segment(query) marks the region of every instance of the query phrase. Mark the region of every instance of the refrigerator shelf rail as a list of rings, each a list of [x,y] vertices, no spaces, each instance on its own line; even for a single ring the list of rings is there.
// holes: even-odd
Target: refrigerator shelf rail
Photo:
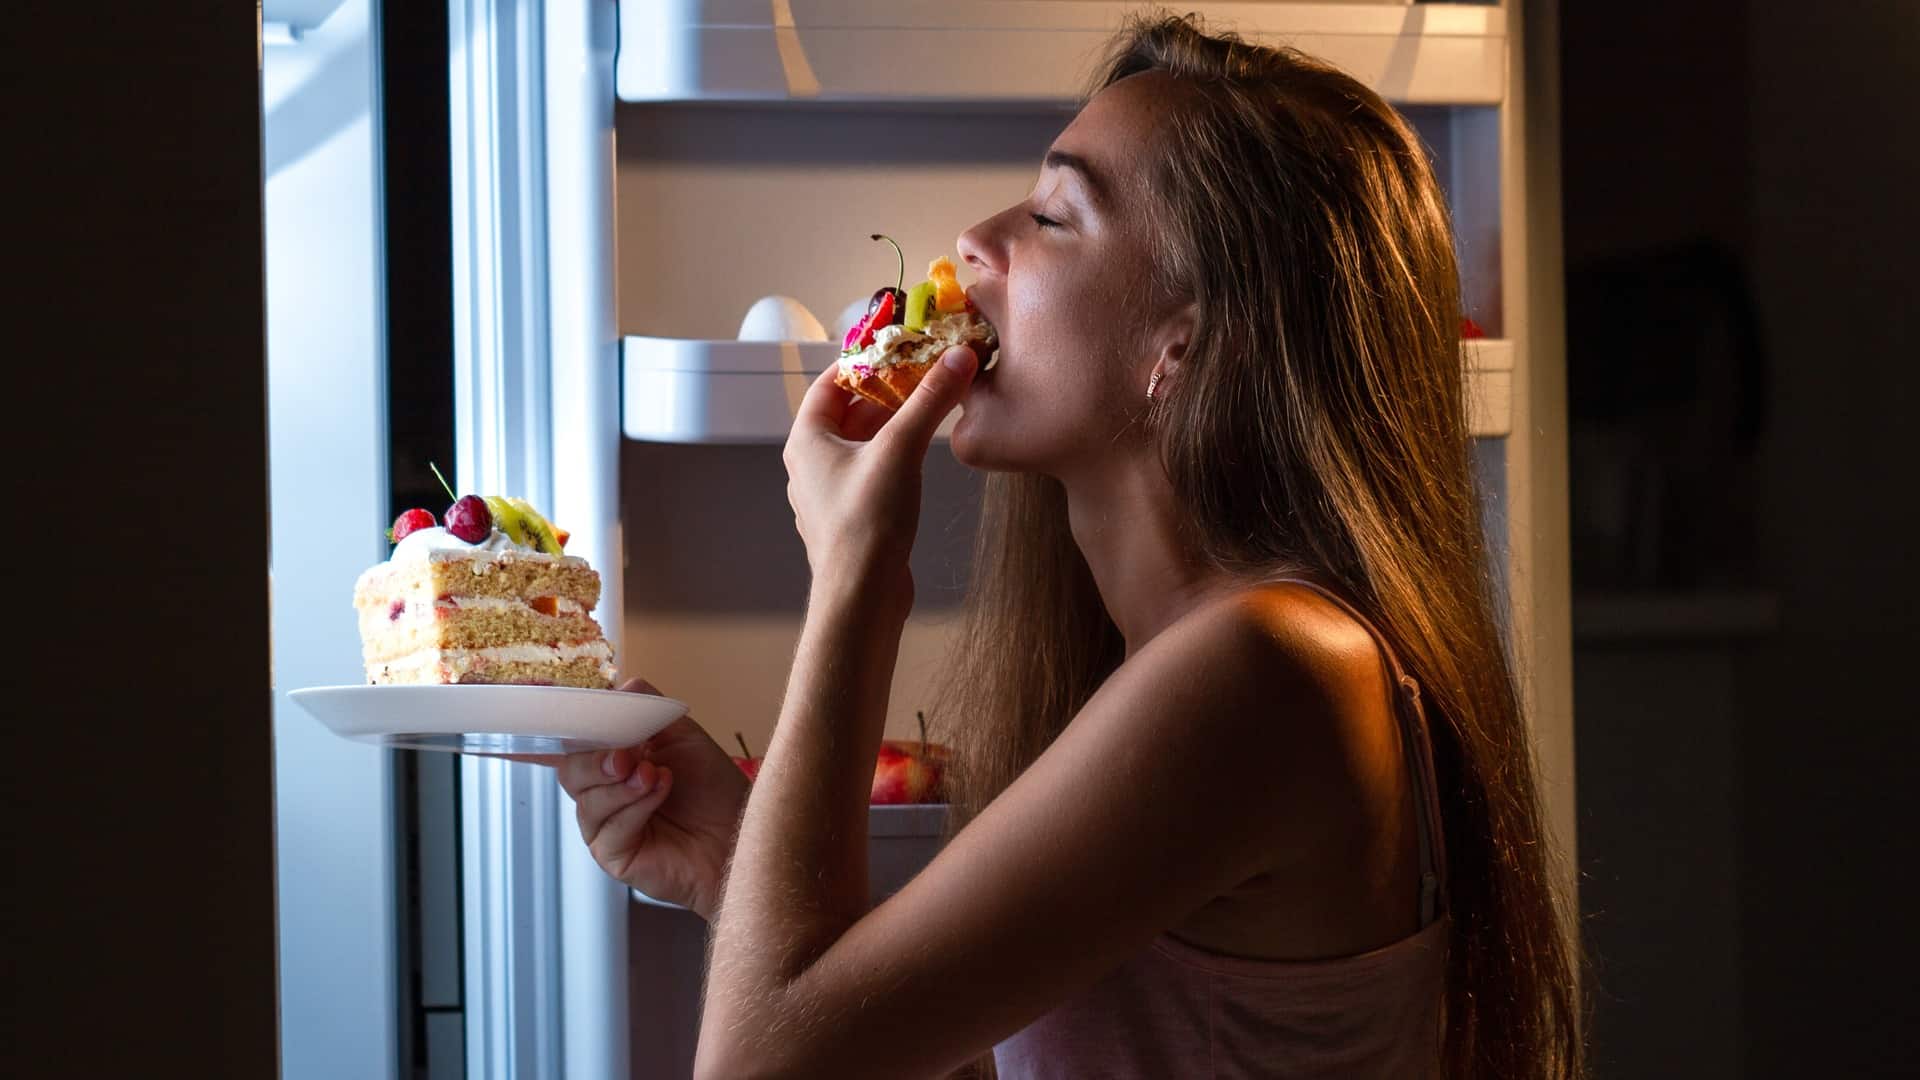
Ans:
[[[617,97],[627,102],[804,102],[1053,108],[1077,100],[1105,44],[1124,17],[1142,4],[1099,0],[771,0],[681,0],[620,5],[621,44],[616,75]],[[1495,105],[1503,101],[1506,83],[1506,12],[1496,5],[1348,1],[1312,3],[1240,2],[1181,5],[1261,43],[1292,45],[1339,65],[1397,104]]]

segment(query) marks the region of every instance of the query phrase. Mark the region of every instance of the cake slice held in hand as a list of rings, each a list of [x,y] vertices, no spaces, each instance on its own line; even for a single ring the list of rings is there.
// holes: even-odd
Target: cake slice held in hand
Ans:
[[[875,292],[866,316],[857,322],[844,338],[835,384],[889,409],[898,409],[935,362],[949,349],[960,344],[972,348],[980,362],[980,371],[988,370],[997,355],[997,334],[967,297],[951,260],[942,255],[931,262],[926,279],[904,290],[904,258],[901,255],[901,283]],[[872,239],[894,241],[875,233]]]
[[[389,559],[367,570],[356,583],[354,601],[359,617],[367,679],[372,684],[452,684],[503,683],[611,688],[614,673],[611,649],[592,613],[600,597],[600,577],[584,559],[564,555],[559,532],[524,499],[468,495],[456,499],[437,527],[424,509],[404,512],[392,533],[399,540]]]

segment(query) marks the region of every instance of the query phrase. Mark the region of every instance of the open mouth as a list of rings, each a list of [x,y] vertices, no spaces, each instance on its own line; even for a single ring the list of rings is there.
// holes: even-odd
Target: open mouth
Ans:
[[[997,329],[969,295],[967,302],[968,310],[986,331],[986,336],[977,346],[976,353],[980,358],[979,372],[983,373],[993,368],[999,360],[1000,341]]]

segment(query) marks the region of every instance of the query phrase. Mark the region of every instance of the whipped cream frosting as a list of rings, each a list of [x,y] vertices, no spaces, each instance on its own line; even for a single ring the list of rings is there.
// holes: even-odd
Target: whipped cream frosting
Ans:
[[[849,375],[863,374],[861,369],[877,370],[898,365],[931,363],[953,345],[984,342],[992,338],[993,330],[986,321],[966,310],[938,316],[929,320],[924,330],[911,329],[902,324],[894,324],[876,330],[873,343],[857,353],[840,356],[839,361],[840,370]]]
[[[396,562],[427,559],[433,551],[483,552],[493,553],[508,552],[536,553],[534,549],[515,542],[498,528],[492,529],[487,538],[478,544],[466,542],[441,525],[413,531],[399,541],[390,555],[389,561]]]
[[[519,598],[456,595],[437,599],[434,605],[451,609],[470,610],[515,610],[536,611],[527,601]],[[554,606],[556,614],[574,615],[583,613],[587,610],[578,602],[562,597],[547,597]]]
[[[611,645],[602,639],[589,642],[561,645],[525,644],[479,648],[433,649],[422,650],[386,661],[367,664],[370,682],[382,682],[382,675],[409,682],[408,675],[419,676],[439,672],[457,678],[486,663],[560,663],[583,658],[595,659],[602,675],[611,680],[614,676]]]
[[[398,617],[382,617],[383,632],[432,623],[442,617],[441,613],[457,611],[509,611],[546,616],[523,598],[456,595],[435,598],[430,604],[421,602],[409,593],[398,598],[407,601],[405,609]],[[589,614],[589,609],[576,601],[563,597],[554,596],[543,598],[553,606],[553,615],[568,617]]]
[[[468,543],[441,526],[415,530],[398,542],[388,559],[389,563],[416,561],[437,561],[478,557],[522,556],[535,559],[550,559],[567,566],[584,565],[586,560],[576,556],[550,555],[514,541],[497,527],[480,544]],[[475,566],[476,574],[491,569],[490,563]]]

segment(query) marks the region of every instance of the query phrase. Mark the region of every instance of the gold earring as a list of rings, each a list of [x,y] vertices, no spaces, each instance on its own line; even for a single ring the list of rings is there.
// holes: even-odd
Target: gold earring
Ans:
[[[1156,399],[1156,392],[1163,374],[1160,369],[1156,369],[1152,374],[1147,388],[1146,395],[1148,401],[1153,403]]]

